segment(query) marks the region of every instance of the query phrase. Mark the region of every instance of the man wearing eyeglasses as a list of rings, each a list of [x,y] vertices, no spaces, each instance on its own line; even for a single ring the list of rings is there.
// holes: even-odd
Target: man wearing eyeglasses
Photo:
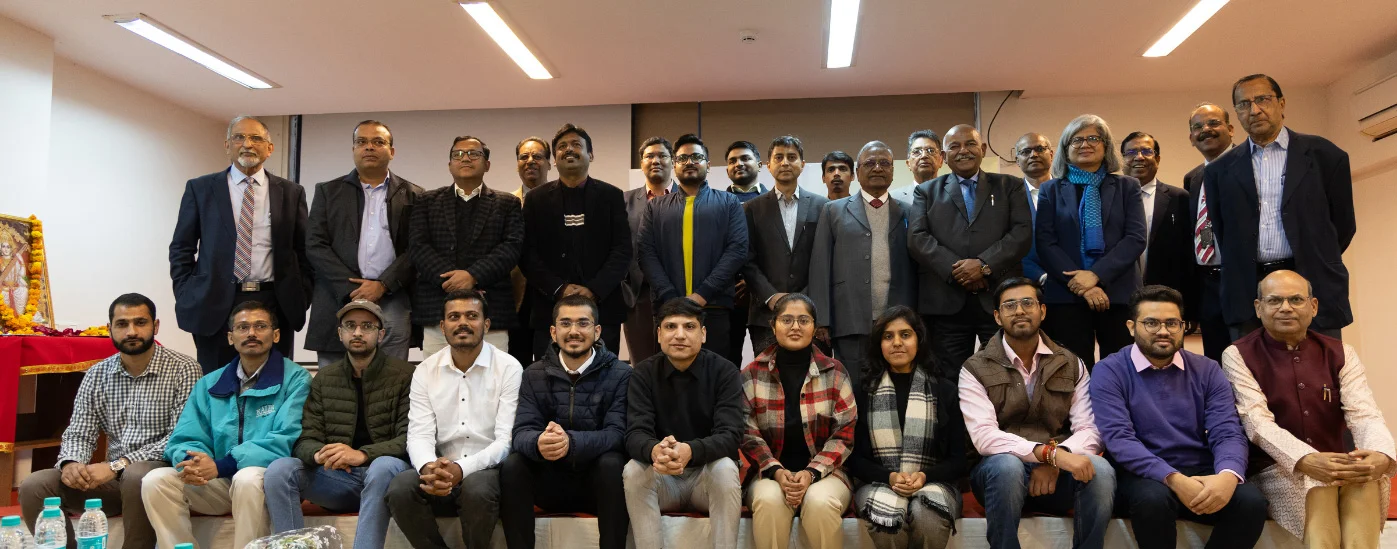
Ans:
[[[640,149],[640,168],[646,182],[643,187],[629,190],[624,193],[628,220],[633,235],[639,236],[649,201],[678,190],[677,184],[673,182],[673,145],[668,139],[654,135],[643,142]],[[635,364],[660,352],[655,328],[654,305],[651,287],[642,270],[637,252],[631,264],[627,280],[634,304],[629,313],[624,327],[630,355],[630,363]],[[633,238],[633,247],[638,246],[639,240]]]
[[[499,349],[508,349],[508,329],[518,325],[518,315],[513,306],[510,273],[519,262],[524,238],[524,226],[519,198],[486,187],[483,180],[490,167],[488,146],[476,136],[456,137],[449,152],[448,167],[453,179],[452,185],[424,193],[412,211],[409,254],[418,272],[412,310],[413,322],[422,328],[424,357],[447,351],[447,336],[433,327],[441,321],[445,296],[454,292],[473,289],[500,298],[491,300],[487,314],[492,329],[483,337]]]
[[[386,334],[386,316],[379,305],[369,300],[354,300],[337,311],[337,337],[347,352],[347,358],[321,367],[312,381],[302,420],[302,434],[293,447],[291,456],[277,459],[268,467],[264,482],[267,505],[274,534],[306,527],[300,504],[303,497],[315,504],[339,513],[359,512],[354,547],[361,549],[382,549],[388,526],[389,513],[384,500],[389,484],[398,473],[411,469],[407,462],[406,441],[410,403],[409,392],[415,368],[406,361],[382,352],[379,343]]]
[[[915,190],[909,229],[909,252],[918,265],[920,280],[918,312],[926,319],[931,335],[931,348],[950,383],[956,379],[955,372],[974,351],[976,340],[984,347],[995,333],[993,289],[1003,280],[1022,275],[1022,262],[1031,247],[1033,215],[1018,180],[1006,175],[986,173],[979,167],[986,151],[984,140],[972,125],[956,125],[946,133],[943,141],[951,173],[919,184]]]
[[[747,261],[748,249],[747,226],[741,203],[730,193],[715,191],[708,186],[708,149],[696,135],[686,134],[676,141],[674,171],[680,191],[652,200],[647,206],[637,247],[641,268],[650,284],[655,302],[663,303],[675,298],[686,298],[706,309],[708,337],[702,345],[737,365],[741,361],[741,348],[733,349],[730,332],[733,328],[734,287],[737,274]]]
[[[1294,270],[1314,284],[1316,298],[1327,305],[1314,319],[1313,329],[1337,339],[1353,318],[1348,296],[1348,272],[1341,258],[1357,231],[1348,154],[1328,140],[1318,136],[1298,133],[1284,126],[1285,97],[1276,81],[1261,73],[1240,78],[1233,86],[1232,97],[1239,121],[1249,136],[1247,143],[1224,154],[1204,169],[1204,185],[1210,208],[1213,235],[1223,262],[1222,283],[1223,313],[1234,341],[1260,327],[1252,303],[1256,281],[1276,270]]]
[[[906,161],[907,166],[913,177],[913,184],[898,189],[892,193],[894,198],[910,204],[914,201],[914,193],[916,188],[924,182],[935,179],[945,160],[942,150],[942,138],[935,132],[928,129],[915,131],[908,137],[908,155]]]
[[[1016,143],[1014,151],[1017,165],[1024,174],[1025,192],[1035,226],[1036,224],[1039,188],[1042,184],[1051,178],[1051,167],[1053,162],[1054,152],[1052,141],[1040,133],[1030,132],[1021,137]],[[1036,246],[1036,237],[1023,261],[1024,276],[1037,282],[1040,286],[1046,282],[1046,272],[1039,262]]]
[[[1190,141],[1203,156],[1205,160],[1183,177],[1184,187],[1190,194],[1192,234],[1191,249],[1196,272],[1194,298],[1198,304],[1196,315],[1203,341],[1204,355],[1215,360],[1221,360],[1222,353],[1232,340],[1222,313],[1223,307],[1221,293],[1221,256],[1218,252],[1212,226],[1210,207],[1204,188],[1204,168],[1232,147],[1233,129],[1228,112],[1220,106],[1205,102],[1194,109],[1189,119]]]
[[[269,173],[263,165],[275,149],[268,130],[262,122],[248,115],[234,118],[227,128],[225,148],[232,167],[187,181],[169,250],[170,271],[176,303],[175,312],[180,329],[193,334],[199,363],[204,374],[219,369],[238,355],[227,339],[225,323],[231,310],[241,302],[258,301],[271,308],[288,335],[275,345],[284,356],[293,355],[293,332],[304,326],[312,287],[312,270],[306,253],[307,213],[305,193],[300,185]]]
[[[1162,182],[1156,178],[1161,159],[1161,146],[1153,136],[1144,132],[1136,131],[1126,136],[1121,145],[1124,173],[1139,180],[1141,184],[1141,199],[1145,216],[1146,248],[1137,261],[1144,285],[1163,285],[1179,290],[1188,302],[1186,321],[1194,322],[1197,305],[1192,255],[1193,225],[1188,191]]]
[[[508,329],[508,353],[524,364],[532,363],[534,348],[533,342],[534,332],[528,321],[532,298],[527,291],[527,282],[520,267],[516,266],[511,272],[510,276],[517,319],[515,327]],[[532,136],[520,141],[516,146],[517,171],[522,184],[513,194],[522,202],[528,193],[547,182],[550,169],[551,154],[549,144],[542,137]]]
[[[306,242],[307,255],[316,276],[309,327],[306,334],[305,349],[317,351],[319,366],[324,368],[344,358],[345,350],[336,332],[336,313],[345,303],[362,300],[376,303],[383,312],[385,335],[377,348],[387,355],[406,361],[412,333],[410,293],[415,284],[413,263],[408,256],[409,216],[423,189],[388,170],[395,152],[391,130],[380,121],[366,120],[357,124],[352,133],[351,148],[355,169],[343,177],[317,184],[311,207]]]

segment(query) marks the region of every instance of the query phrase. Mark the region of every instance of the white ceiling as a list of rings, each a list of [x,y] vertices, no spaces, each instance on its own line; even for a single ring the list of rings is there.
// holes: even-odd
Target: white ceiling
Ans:
[[[499,0],[497,7],[558,78],[530,81],[457,5],[447,0],[241,0],[0,0],[0,14],[54,37],[57,54],[209,115],[221,117],[244,112],[272,114],[550,106],[795,97],[823,97],[1020,89],[1033,96],[1132,92],[1226,87],[1240,75],[1266,71],[1287,86],[1324,85],[1397,46],[1397,10],[1392,0],[1234,0],[1168,58],[1146,60],[1138,55],[1191,7],[1195,0],[987,0],[955,3],[936,0],[864,0],[853,68],[822,69],[825,0],[571,0]],[[280,89],[249,91],[104,20],[102,15],[142,12],[281,85]],[[757,30],[757,43],[740,43],[739,30]]]

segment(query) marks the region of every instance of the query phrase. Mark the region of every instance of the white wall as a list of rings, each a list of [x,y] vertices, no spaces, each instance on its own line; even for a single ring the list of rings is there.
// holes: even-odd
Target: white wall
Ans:
[[[8,163],[5,176],[0,179],[0,213],[24,217],[38,213],[39,199],[48,180],[48,164],[42,160],[48,158],[54,56],[53,39],[0,16],[0,119],[5,121],[6,131],[0,133],[0,147],[10,158],[23,160]]]

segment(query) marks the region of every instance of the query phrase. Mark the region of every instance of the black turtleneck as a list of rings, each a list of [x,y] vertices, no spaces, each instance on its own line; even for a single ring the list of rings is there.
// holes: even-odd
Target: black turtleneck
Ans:
[[[801,400],[802,392],[812,359],[812,351],[810,347],[797,351],[790,351],[778,345],[776,350],[775,363],[780,377],[785,398],[785,437],[781,454],[778,458],[784,469],[795,472],[806,469],[811,459],[811,453],[806,444],[804,422],[801,412]]]

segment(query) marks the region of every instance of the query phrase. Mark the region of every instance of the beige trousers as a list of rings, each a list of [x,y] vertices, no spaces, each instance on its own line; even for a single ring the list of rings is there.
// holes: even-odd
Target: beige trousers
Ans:
[[[812,549],[837,549],[843,547],[842,516],[849,505],[851,494],[847,486],[838,478],[827,477],[809,486],[799,510],[802,529]],[[747,492],[747,504],[752,512],[752,526],[756,549],[788,549],[793,520],[797,510],[788,506],[778,481],[762,478],[752,483]]]
[[[1306,513],[1303,543],[1307,549],[1376,549],[1379,545],[1381,530],[1386,517],[1380,516],[1380,487],[1378,482],[1369,482],[1357,485],[1314,488],[1308,491],[1306,502]]]
[[[424,360],[448,346],[446,340],[438,326],[424,327],[422,348]],[[489,342],[502,351],[507,352],[508,348],[508,330],[490,330],[484,337],[484,341]],[[524,367],[529,366],[525,363]]]
[[[155,531],[158,549],[172,549],[178,543],[195,543],[190,517],[190,510],[204,515],[221,516],[231,512],[235,525],[233,547],[242,548],[255,539],[271,534],[270,521],[263,489],[263,479],[266,469],[261,467],[247,467],[240,470],[230,479],[217,478],[202,486],[191,486],[184,483],[174,468],[167,467],[154,470],[145,476],[142,487],[142,498],[151,523]]]

